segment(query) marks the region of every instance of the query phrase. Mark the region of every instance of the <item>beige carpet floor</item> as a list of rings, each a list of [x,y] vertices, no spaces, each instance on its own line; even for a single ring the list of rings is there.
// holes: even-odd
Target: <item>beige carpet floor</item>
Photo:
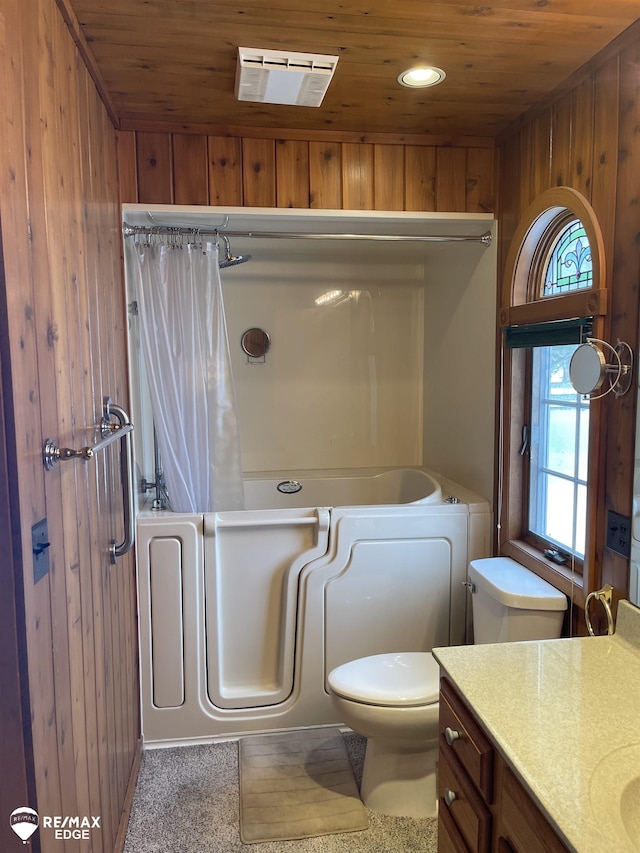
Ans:
[[[288,841],[277,841],[246,845],[240,840],[239,823],[238,743],[230,742],[150,750],[144,752],[137,784],[123,853],[437,853],[437,821],[433,819],[416,819],[384,816],[367,809],[369,828],[360,832],[340,833]],[[360,784],[366,739],[348,731],[343,737],[356,779]]]
[[[299,839],[309,837],[364,830],[368,827],[368,819],[359,794],[342,736],[338,728],[300,730],[279,734],[243,737],[239,742],[240,834],[244,843]]]

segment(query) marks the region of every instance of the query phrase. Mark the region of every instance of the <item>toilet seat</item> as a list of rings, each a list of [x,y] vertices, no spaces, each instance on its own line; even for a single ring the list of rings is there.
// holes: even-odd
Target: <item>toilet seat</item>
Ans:
[[[405,653],[391,653],[369,656],[346,663],[335,668],[329,675],[328,680],[329,686],[333,692],[349,700],[365,704],[389,707],[412,707],[438,703],[440,673],[439,666],[430,652],[407,652]]]

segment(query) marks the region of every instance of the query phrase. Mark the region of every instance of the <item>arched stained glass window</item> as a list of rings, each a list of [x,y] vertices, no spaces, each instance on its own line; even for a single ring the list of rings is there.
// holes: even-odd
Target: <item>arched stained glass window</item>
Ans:
[[[529,381],[531,390],[527,413],[530,435],[528,479],[529,483],[528,522],[527,532],[540,540],[542,549],[548,544],[583,559],[585,551],[586,533],[587,470],[589,425],[589,401],[576,393],[569,382],[569,364],[577,344],[565,345],[561,344],[545,345],[533,335]],[[594,286],[590,244],[583,223],[573,215],[553,222],[541,239],[541,264],[532,266],[530,292],[538,294],[537,299],[559,296]]]
[[[592,287],[593,281],[593,276],[591,250],[583,224],[578,219],[574,219],[560,231],[550,249],[545,267],[542,292],[538,295],[542,298],[561,295],[569,292]]]
[[[504,331],[501,443],[501,475],[498,487],[501,509],[498,553],[514,559],[553,583],[577,603],[600,582],[599,533],[591,522],[600,504],[598,472],[602,448],[602,407],[575,393],[568,374],[573,350],[586,334],[602,338],[607,305],[604,242],[595,213],[583,195],[570,187],[552,187],[538,195],[517,223],[506,260],[504,278],[507,283],[501,300],[500,321]]]

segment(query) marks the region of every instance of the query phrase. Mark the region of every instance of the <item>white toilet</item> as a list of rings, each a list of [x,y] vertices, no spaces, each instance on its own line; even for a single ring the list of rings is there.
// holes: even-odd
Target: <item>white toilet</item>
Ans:
[[[383,814],[418,818],[435,816],[437,798],[436,769],[438,742],[438,723],[439,667],[430,652],[405,652],[369,656],[343,664],[330,672],[328,678],[329,691],[342,719],[350,728],[368,738],[361,787],[361,797],[366,806]],[[475,644],[485,643],[556,638],[560,636],[567,599],[560,591],[509,558],[498,557],[471,561],[469,569]]]

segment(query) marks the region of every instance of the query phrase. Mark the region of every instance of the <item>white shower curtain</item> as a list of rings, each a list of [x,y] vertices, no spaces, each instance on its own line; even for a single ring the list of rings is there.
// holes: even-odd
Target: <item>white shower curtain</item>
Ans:
[[[239,426],[218,262],[218,247],[210,242],[175,245],[141,241],[134,247],[138,279],[136,285],[142,346],[158,443],[172,509],[181,512],[201,512],[244,508]]]

